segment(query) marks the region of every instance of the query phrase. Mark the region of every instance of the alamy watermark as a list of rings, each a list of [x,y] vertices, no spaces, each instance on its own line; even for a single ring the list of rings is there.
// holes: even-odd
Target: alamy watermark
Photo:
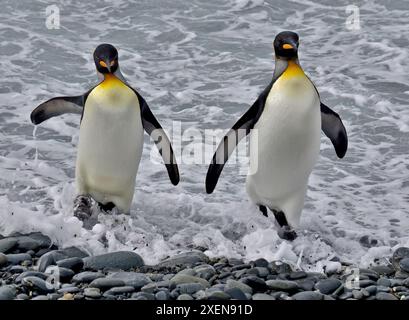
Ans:
[[[345,24],[347,29],[351,31],[361,30],[360,17],[360,10],[358,6],[354,5],[348,5],[345,10],[345,12],[349,15],[346,20]]]
[[[46,28],[50,30],[55,29],[60,29],[60,10],[58,6],[56,5],[50,5],[46,7],[46,20],[45,22]]]

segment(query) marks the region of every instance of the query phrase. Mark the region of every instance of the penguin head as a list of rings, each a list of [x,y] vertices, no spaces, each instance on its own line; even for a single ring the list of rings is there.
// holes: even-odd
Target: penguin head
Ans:
[[[117,70],[119,66],[118,61],[118,52],[116,48],[110,44],[100,44],[95,50],[93,56],[96,67],[99,72],[104,74],[113,73]]]
[[[293,32],[289,31],[280,32],[276,37],[274,41],[274,46],[275,54],[278,59],[283,59],[288,60],[297,58],[298,54],[299,38],[297,34]]]

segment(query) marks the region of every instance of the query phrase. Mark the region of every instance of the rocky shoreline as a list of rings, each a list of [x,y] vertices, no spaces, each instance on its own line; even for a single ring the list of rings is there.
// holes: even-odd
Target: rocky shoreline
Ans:
[[[17,234],[6,237],[0,236],[0,300],[188,300],[373,300],[409,300],[409,248],[402,247],[396,250],[390,260],[390,264],[374,266],[368,269],[355,268],[355,274],[351,274],[351,266],[342,265],[338,270],[328,270],[324,273],[317,273],[294,270],[287,264],[276,261],[271,262],[261,259],[246,263],[242,260],[222,258],[211,259],[199,251],[185,252],[169,258],[153,266],[145,265],[143,259],[137,253],[124,251],[92,256],[75,247],[60,249],[53,245],[49,238],[39,233]]]

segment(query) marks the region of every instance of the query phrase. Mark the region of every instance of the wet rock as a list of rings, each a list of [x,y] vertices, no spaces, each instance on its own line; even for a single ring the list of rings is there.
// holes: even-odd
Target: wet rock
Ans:
[[[104,273],[98,272],[85,271],[77,274],[72,278],[72,281],[75,283],[90,283],[96,279],[105,277]]]
[[[191,251],[193,252],[188,252],[179,254],[165,260],[161,261],[158,265],[160,267],[166,267],[187,266],[193,266],[197,264],[198,263],[209,263],[209,259],[206,255],[199,251]]]
[[[129,251],[121,251],[117,252],[114,252],[101,255],[84,258],[84,268],[94,270],[96,271],[104,269],[113,269],[128,270],[140,267],[144,265],[142,258],[137,254],[133,252]]]
[[[400,264],[401,260],[406,259],[404,258],[409,258],[409,248],[405,247],[400,247],[393,253],[392,260],[391,259],[392,264],[395,269],[396,270],[400,270]]]
[[[7,285],[5,286],[1,286],[0,289],[0,300],[13,300],[16,296],[17,292],[14,286],[11,286]]]
[[[73,257],[82,259],[87,257],[89,256],[87,253],[80,249],[76,247],[72,246],[73,247],[68,247],[61,250],[60,250],[62,254],[66,255],[65,256],[73,258]]]
[[[150,293],[143,292],[139,292],[137,293],[133,293],[131,297],[134,298],[139,299],[141,298],[143,300],[153,300],[155,299],[155,295]]]
[[[29,250],[38,251],[39,249],[48,248],[50,247],[52,243],[49,237],[45,236],[40,233],[30,233],[32,234],[22,235],[15,238],[17,241],[17,247],[20,251],[24,251],[24,252]]]
[[[242,282],[249,286],[256,292],[264,292],[267,288],[266,282],[262,279],[259,278],[255,276],[250,276],[242,279]]]
[[[203,290],[206,288],[200,283],[182,283],[184,284],[179,284],[176,286],[176,290],[177,288],[182,295],[184,293],[189,294],[193,294],[201,290]]]
[[[215,290],[217,291],[213,291],[207,294],[207,299],[210,300],[230,300],[230,296],[226,293],[225,292],[220,290]]]
[[[322,294],[330,294],[332,293],[339,288],[342,284],[343,283],[339,280],[334,278],[329,278],[331,279],[325,279],[318,282],[315,286],[315,288],[319,290]]]
[[[298,280],[296,281],[298,285],[302,290],[307,291],[313,291],[315,284],[315,282],[309,279],[301,279],[303,280]]]
[[[9,272],[13,274],[20,274],[27,271],[27,267],[20,265],[15,265],[10,267]]]
[[[267,268],[269,263],[268,262],[266,259],[262,258],[255,260],[254,263],[256,267],[262,267]]]
[[[39,258],[38,263],[38,271],[43,272],[50,266],[52,265],[56,265],[56,261],[58,261],[67,258],[67,256],[61,252],[57,250],[55,250],[46,253]]]
[[[249,264],[239,264],[241,265],[236,265],[231,268],[231,270],[232,272],[245,269],[250,269],[251,267],[251,265]]]
[[[304,291],[302,292],[297,293],[291,297],[294,299],[297,300],[323,300],[323,294],[313,291]]]
[[[15,283],[19,284],[25,277],[32,276],[40,278],[44,280],[47,279],[48,276],[45,274],[41,272],[33,271],[26,271],[22,273],[15,279]]]
[[[353,296],[352,292],[348,292],[350,291],[342,293],[339,297],[340,300],[346,300],[352,298]]]
[[[131,293],[135,291],[135,288],[132,286],[123,286],[121,287],[114,287],[105,292],[106,295],[121,295]]]
[[[160,291],[155,294],[155,299],[157,300],[164,301],[169,299],[169,294],[164,291]]]
[[[299,287],[297,283],[293,281],[279,280],[267,280],[266,283],[269,289],[277,291],[284,291],[288,292],[291,291],[295,291],[300,288]]]
[[[57,266],[65,268],[70,269],[77,273],[83,268],[84,264],[83,260],[80,258],[76,257],[73,257],[69,258],[57,261]]]
[[[79,288],[74,286],[69,286],[71,287],[65,287],[58,290],[57,292],[61,294],[69,293],[74,294],[80,292],[80,289]]]
[[[241,300],[247,300],[247,298],[246,296],[241,289],[237,288],[231,288],[226,290],[226,288],[225,287],[225,292],[232,298],[230,299]]]
[[[274,262],[269,263],[268,267],[271,273],[276,274],[288,274],[292,272],[291,266],[286,263],[276,261]]]
[[[409,273],[409,257],[407,258],[405,258],[400,261],[399,265],[401,270],[405,272]]]
[[[392,294],[384,292],[378,292],[376,295],[376,299],[379,300],[398,300],[397,297]]]
[[[369,286],[364,289],[371,295],[375,295],[377,292],[377,286],[373,285]]]
[[[381,286],[390,287],[391,287],[391,281],[389,279],[385,278],[380,278],[379,280],[378,278],[377,285]]]
[[[33,276],[29,276],[24,278],[23,278],[21,283],[25,286],[32,290],[34,290],[42,294],[50,293],[55,291],[55,286],[51,283],[49,283],[42,279],[38,277]]]
[[[7,264],[8,263],[6,255],[2,253],[0,253],[0,268],[1,268]]]
[[[194,300],[193,297],[187,294],[182,294],[178,296],[177,299],[178,300]]]
[[[252,269],[256,271],[255,275],[259,276],[257,277],[266,278],[269,274],[269,272],[268,268],[264,267],[254,267],[256,268]]]
[[[252,296],[252,300],[275,300],[275,298],[270,295],[263,293],[257,293]]]
[[[20,264],[25,261],[33,259],[32,258],[29,254],[25,253],[20,253],[18,254],[10,254],[6,255],[7,261],[9,264],[16,265]]]
[[[30,297],[26,294],[18,294],[16,298],[19,300],[28,300],[29,298]]]
[[[146,275],[141,273],[130,272],[120,271],[122,272],[117,272],[110,275],[109,276],[108,278],[116,279],[121,280],[124,282],[125,286],[131,286],[135,288],[136,290],[140,290],[143,286],[152,282],[150,278]]]
[[[363,298],[363,295],[361,291],[357,290],[352,290],[352,294],[353,298],[359,300]]]
[[[72,279],[75,274],[71,269],[64,268],[56,266],[49,266],[44,273],[52,277],[55,277],[58,281],[63,282],[68,282]]]
[[[362,288],[368,287],[368,286],[376,284],[376,282],[372,280],[368,280],[370,279],[366,280],[360,280],[359,282],[359,286]]]
[[[84,296],[89,298],[96,299],[100,298],[102,294],[100,289],[95,287],[84,288]]]
[[[395,271],[394,269],[388,266],[380,265],[378,266],[371,267],[373,268],[371,269],[380,275],[383,276],[391,276]]]
[[[194,269],[196,276],[208,280],[216,274],[216,272],[213,266],[209,265],[201,265],[194,268]]]
[[[244,293],[246,294],[247,293],[251,295],[253,294],[253,289],[249,286],[246,284],[245,284],[242,282],[231,279],[230,279],[228,280],[227,280],[225,288],[226,291],[230,289],[234,289],[236,288],[240,290]]]
[[[125,286],[125,284],[122,280],[110,278],[99,278],[94,280],[90,283],[89,287],[98,288],[102,290],[106,290],[110,289],[114,287],[120,287]]]
[[[16,247],[17,243],[17,240],[14,238],[3,238],[5,239],[0,239],[0,253],[2,253],[6,254]]]
[[[307,277],[307,273],[303,271],[294,271],[296,272],[291,272],[289,275],[289,279],[293,280],[297,280],[302,279]]]
[[[49,300],[48,296],[44,295],[40,295],[38,296],[37,296],[31,299],[32,300],[37,300],[35,301],[40,300],[45,300],[43,301],[48,300]]]
[[[210,285],[208,281],[204,279],[198,277],[180,274],[176,274],[171,280],[171,282],[175,283],[176,285],[186,283],[199,283],[203,285],[206,288],[210,287]]]

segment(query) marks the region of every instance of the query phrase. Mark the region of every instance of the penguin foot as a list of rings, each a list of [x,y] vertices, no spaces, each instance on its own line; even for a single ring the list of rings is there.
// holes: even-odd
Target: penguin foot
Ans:
[[[267,209],[266,206],[262,205],[261,206],[260,204],[259,209],[265,217],[268,217]]]
[[[115,207],[115,204],[111,202],[105,203],[107,204],[103,204],[99,202],[97,203],[100,210],[106,212],[112,211]]]
[[[92,201],[91,203],[91,198],[86,196],[78,196],[74,201],[74,208],[73,210],[75,218],[76,216],[79,220],[83,221],[91,217],[92,213],[91,209]]]
[[[278,232],[278,234],[280,238],[285,240],[292,241],[296,239],[297,237],[297,235],[295,231],[288,226],[283,226],[285,227],[280,228]]]

